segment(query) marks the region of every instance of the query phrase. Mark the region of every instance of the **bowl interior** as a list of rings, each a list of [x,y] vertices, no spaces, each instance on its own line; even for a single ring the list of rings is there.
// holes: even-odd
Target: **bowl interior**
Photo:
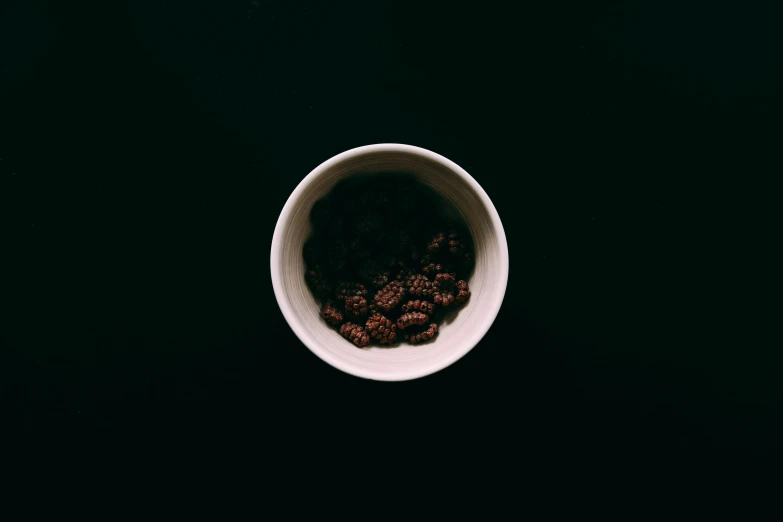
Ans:
[[[408,146],[393,147],[389,150],[375,145],[343,153],[315,169],[297,188],[284,209],[277,226],[272,251],[272,278],[280,307],[297,336],[317,355],[330,364],[353,375],[378,380],[402,380],[420,377],[444,368],[466,354],[487,331],[498,311],[505,291],[508,267],[507,249],[502,228],[493,207],[479,185],[455,164],[431,152]],[[475,269],[469,280],[471,297],[467,304],[444,319],[440,326],[439,334],[430,342],[415,346],[400,344],[391,348],[373,347],[359,349],[344,339],[320,318],[319,305],[304,281],[305,265],[301,251],[311,231],[309,215],[315,202],[327,195],[337,182],[350,176],[400,172],[411,174],[424,184],[431,187],[456,209],[467,226],[475,244]]]

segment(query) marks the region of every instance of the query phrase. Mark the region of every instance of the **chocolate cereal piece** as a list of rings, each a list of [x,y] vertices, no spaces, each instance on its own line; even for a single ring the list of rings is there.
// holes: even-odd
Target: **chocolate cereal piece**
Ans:
[[[465,280],[460,280],[455,285],[457,290],[456,301],[461,304],[465,302],[469,299],[470,295],[470,289],[468,284]]]
[[[426,300],[411,300],[406,303],[402,305],[402,311],[406,313],[411,312],[420,312],[431,316],[434,312],[435,307],[432,303]]]
[[[427,297],[432,295],[435,290],[431,281],[423,274],[417,274],[410,276],[406,279],[405,284],[407,291],[410,296],[421,297]]]
[[[429,316],[423,313],[419,312],[408,312],[410,313],[405,313],[399,317],[396,324],[399,329],[405,329],[413,325],[423,325],[429,322]]]
[[[435,337],[438,331],[438,326],[436,323],[432,323],[427,326],[413,327],[405,331],[404,336],[405,339],[412,344],[419,344],[427,341]]]
[[[360,296],[365,297],[368,293],[367,289],[363,284],[356,282],[347,282],[343,281],[338,284],[335,291],[335,295],[338,300],[342,301],[346,300],[348,296]]]
[[[363,297],[358,295],[350,296],[345,299],[345,312],[352,317],[357,318],[363,317],[367,315],[369,309],[367,300]]]
[[[321,310],[321,317],[329,323],[336,326],[342,323],[344,318],[343,314],[341,311],[334,307],[332,301],[328,300],[323,306]]]
[[[364,347],[368,345],[371,340],[364,327],[351,322],[347,322],[340,327],[340,334],[358,347]]]
[[[399,306],[402,301],[405,294],[405,288],[402,282],[398,281],[391,281],[375,294],[374,301],[380,309],[387,312]]]
[[[366,329],[372,338],[377,340],[382,344],[387,345],[393,343],[396,339],[396,332],[397,326],[390,320],[380,313],[375,313],[366,321]]]

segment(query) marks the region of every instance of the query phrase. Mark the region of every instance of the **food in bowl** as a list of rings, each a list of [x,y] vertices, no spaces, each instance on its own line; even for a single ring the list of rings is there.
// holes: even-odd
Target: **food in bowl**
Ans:
[[[312,234],[304,245],[305,281],[321,305],[321,318],[339,331],[344,338],[360,348],[374,344],[389,347],[404,342],[415,344],[427,342],[437,336],[440,323],[470,300],[469,280],[474,264],[473,241],[464,223],[451,205],[430,188],[403,174],[359,174],[338,183],[328,196],[316,202],[311,213]]]

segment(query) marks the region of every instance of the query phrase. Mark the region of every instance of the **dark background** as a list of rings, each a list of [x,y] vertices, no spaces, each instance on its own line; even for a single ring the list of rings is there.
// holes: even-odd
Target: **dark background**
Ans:
[[[7,0],[0,9],[0,194],[3,215],[0,362],[4,425],[55,442],[64,433],[145,435],[153,439],[186,430],[191,437],[224,436],[224,446],[240,448],[266,438],[318,448],[409,442],[436,457],[483,460],[661,452],[733,447],[760,453],[776,443],[781,361],[774,253],[780,236],[774,220],[781,106],[781,38],[777,13],[743,3],[683,2],[561,2],[547,7],[431,2],[306,2],[162,0],[89,4]],[[331,369],[300,344],[278,310],[269,278],[269,245],[278,214],[297,183],[317,164],[351,147],[380,142],[408,143],[434,150],[463,166],[485,188],[504,222],[510,250],[511,274],[503,308],[485,339],[461,361],[434,375],[404,384],[366,381]]]

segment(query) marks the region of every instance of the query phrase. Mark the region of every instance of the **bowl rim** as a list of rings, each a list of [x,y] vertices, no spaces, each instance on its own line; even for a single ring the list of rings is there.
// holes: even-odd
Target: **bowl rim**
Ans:
[[[379,143],[352,148],[336,155],[321,163],[302,179],[287,200],[278,218],[273,235],[270,256],[270,271],[274,293],[279,307],[290,328],[304,345],[324,362],[348,374],[367,379],[383,381],[401,381],[417,379],[437,372],[449,366],[467,354],[485,335],[499,313],[507,288],[509,264],[508,248],[505,234],[499,215],[487,194],[474,178],[453,161],[433,151],[412,145],[393,143]],[[433,365],[390,373],[382,373],[346,363],[338,357],[323,349],[306,334],[304,327],[297,319],[289,301],[283,297],[283,286],[281,278],[277,277],[280,271],[279,254],[282,248],[283,238],[283,222],[287,220],[300,196],[320,175],[333,166],[350,158],[379,152],[399,152],[423,157],[438,163],[442,164],[465,181],[479,198],[488,212],[499,248],[500,270],[497,276],[501,286],[483,315],[483,320],[479,326],[460,347]]]

